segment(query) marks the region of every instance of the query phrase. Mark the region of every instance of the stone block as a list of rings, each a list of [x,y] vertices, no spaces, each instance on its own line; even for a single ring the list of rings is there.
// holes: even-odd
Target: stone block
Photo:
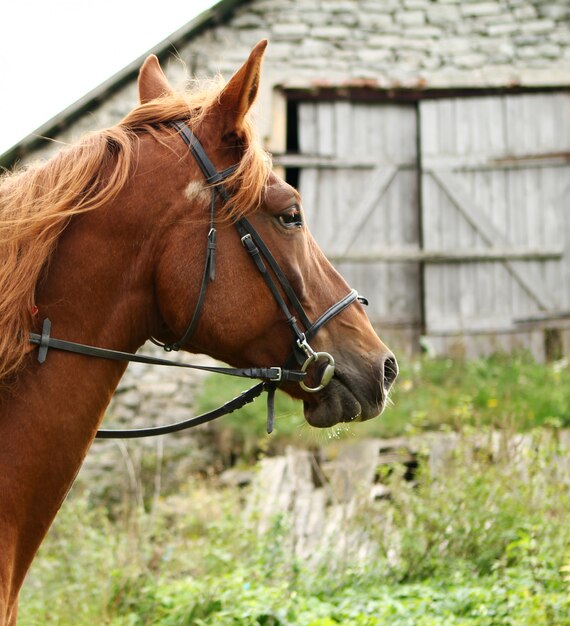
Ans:
[[[112,417],[113,421],[117,421],[129,423],[133,420],[137,413],[133,408],[128,407],[118,402],[111,404],[108,410],[108,414]]]
[[[473,33],[474,29],[472,20],[464,19],[462,18],[455,26],[454,30],[454,34],[459,37],[463,37],[465,38],[470,37]]]
[[[316,38],[333,39],[349,39],[351,36],[351,29],[345,26],[340,26],[331,25],[327,26],[323,26],[315,27],[311,29],[311,35]]]
[[[256,43],[262,39],[267,37],[268,28],[242,28],[237,34],[237,41],[241,44],[245,44],[248,48],[252,48]]]
[[[556,45],[557,44],[547,42],[539,46],[538,49],[540,56],[545,57],[551,59],[555,59],[561,57],[561,50],[560,46]]]
[[[275,0],[256,0],[256,2],[251,3],[251,10],[258,13],[267,13],[275,10]]]
[[[484,65],[486,60],[484,55],[479,53],[473,53],[463,54],[453,57],[453,61],[458,67],[463,68],[478,68]]]
[[[541,4],[537,7],[539,15],[543,17],[549,18],[553,20],[562,20],[566,19],[570,17],[570,3],[566,2],[562,2],[545,4]]]
[[[541,57],[536,57],[538,58],[533,58],[525,61],[526,66],[530,68],[537,68],[544,69],[548,68],[551,63],[551,61],[545,58]]]
[[[358,9],[366,14],[381,13],[390,13],[401,9],[401,5],[400,0],[359,0]]]
[[[402,44],[401,49],[415,50],[419,50],[427,53],[428,51],[433,52],[432,43],[429,39],[422,38],[418,38],[409,36],[404,38]]]
[[[266,27],[267,24],[265,19],[262,18],[259,14],[251,13],[245,13],[242,15],[240,15],[234,18],[232,21],[233,26],[237,28],[247,28]]]
[[[373,30],[382,30],[387,28],[393,26],[394,22],[393,17],[389,14],[359,14],[359,23],[363,28]]]
[[[519,76],[520,84],[531,86],[535,86],[568,85],[570,86],[570,67],[563,68],[549,67],[547,70],[541,69],[523,68],[519,70]]]
[[[501,5],[497,2],[477,2],[473,3],[461,3],[461,12],[463,16],[470,17],[475,17],[501,14]]]
[[[460,17],[459,7],[456,5],[445,5],[433,4],[428,7],[426,14],[428,23],[441,25],[446,24],[452,24],[458,21]]]
[[[303,12],[303,18],[304,22],[311,26],[320,26],[328,24],[330,21],[330,16],[327,14],[319,10]]]
[[[409,73],[417,71],[422,65],[423,60],[425,56],[422,51],[412,50],[401,50],[396,53],[398,69],[405,73]]]
[[[379,48],[372,49],[364,49],[358,50],[357,55],[358,59],[366,63],[376,63],[380,61],[384,61],[388,59],[392,58],[393,54],[392,50]]]
[[[546,33],[554,29],[554,22],[549,19],[543,19],[539,20],[535,20],[527,22],[520,24],[520,31],[524,33]]]
[[[358,23],[359,17],[356,12],[350,13],[346,12],[344,13],[340,13],[334,16],[334,19],[336,23],[353,27]]]
[[[267,57],[269,61],[272,61],[285,59],[289,59],[292,53],[293,47],[290,43],[279,41],[272,41],[267,50]]]
[[[550,41],[553,41],[562,45],[570,45],[570,30],[563,31],[559,30],[552,33],[549,37]]]
[[[527,3],[526,5],[515,8],[512,12],[514,18],[518,21],[522,21],[536,18],[537,15],[535,7]]]
[[[439,28],[432,26],[420,26],[416,27],[404,28],[404,37],[407,39],[423,39],[436,38],[441,36],[443,32]],[[422,44],[425,45],[425,42]]]
[[[525,46],[519,46],[516,51],[516,56],[521,59],[527,60],[535,58],[539,56],[539,47],[534,45],[529,45]]]
[[[368,66],[354,65],[351,69],[351,79],[357,82],[364,82],[367,84],[371,84],[380,88],[386,88],[389,84],[382,71],[376,68],[373,69]]]
[[[442,65],[442,61],[440,57],[436,56],[424,56],[422,60],[422,68],[431,71],[439,69]]]
[[[467,52],[473,49],[469,39],[461,37],[446,37],[434,41],[431,45],[431,50],[446,56]]]
[[[407,9],[411,9],[413,10],[418,9],[423,10],[430,6],[430,2],[427,0],[403,0],[403,6]]]
[[[124,393],[116,394],[116,402],[126,407],[133,408],[138,407],[141,402],[142,397],[140,392],[136,389],[132,389]]]
[[[403,46],[404,42],[403,38],[397,35],[373,35],[368,38],[368,42],[371,47],[399,48]]]
[[[511,22],[507,22],[503,23],[494,23],[487,26],[487,34],[492,37],[497,37],[501,36],[510,35],[518,31],[519,27],[517,23]]]
[[[539,45],[522,46],[517,49],[516,53],[519,58],[527,60],[544,58],[551,59],[558,59],[561,55],[561,48],[557,44],[546,42]]]
[[[515,48],[511,42],[492,39],[480,41],[477,46],[478,51],[483,52],[487,58],[488,61],[494,64],[499,63],[501,64],[510,62],[515,57]]]
[[[141,385],[140,390],[144,395],[152,397],[161,397],[170,396],[176,392],[178,388],[178,384],[176,382],[165,379],[164,380],[151,383],[148,383]]]
[[[308,37],[307,39],[303,40],[301,44],[291,49],[291,53],[302,57],[306,56],[319,57],[317,56],[328,58],[334,54],[333,43],[323,40],[316,40]]]
[[[518,34],[512,39],[517,46],[536,45],[540,44],[544,39],[543,35],[532,33],[530,34]]]
[[[400,11],[395,14],[395,21],[400,24],[410,26],[423,24],[425,21],[425,13],[422,11]]]
[[[279,39],[298,39],[306,36],[309,32],[309,26],[301,21],[296,23],[280,23],[274,24],[271,31],[273,36]]]
[[[333,14],[337,13],[350,12],[355,12],[357,8],[357,2],[354,0],[322,0],[321,5],[321,10],[325,12]]]

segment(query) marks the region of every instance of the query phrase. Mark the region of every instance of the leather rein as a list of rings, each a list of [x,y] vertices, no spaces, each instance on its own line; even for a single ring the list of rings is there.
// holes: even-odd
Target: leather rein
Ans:
[[[267,391],[267,432],[271,433],[274,426],[274,396],[276,388],[283,382],[297,382],[306,392],[315,393],[324,388],[333,377],[335,365],[333,357],[328,352],[315,352],[309,344],[320,328],[355,301],[367,304],[366,298],[361,298],[354,289],[324,312],[315,322],[311,323],[296,294],[279,265],[255,229],[244,216],[233,221],[244,247],[251,257],[282,312],[293,334],[293,350],[283,367],[238,368],[194,365],[176,361],[93,346],[51,337],[51,321],[46,318],[43,323],[41,334],[30,333],[29,342],[38,345],[38,361],[44,364],[49,348],[99,358],[199,370],[262,381],[216,409],[194,417],[168,425],[138,429],[116,430],[97,430],[96,438],[139,438],[178,432],[213,420],[241,408]],[[180,350],[191,338],[198,324],[209,283],[215,280],[216,235],[215,218],[218,195],[225,205],[231,201],[231,195],[222,183],[237,169],[235,165],[218,172],[197,138],[184,121],[177,121],[170,124],[184,140],[202,172],[211,189],[210,218],[206,257],[197,304],[188,326],[182,337],[174,343],[161,343],[151,337],[151,341],[168,352]],[[308,387],[304,381],[308,367],[320,363],[324,365],[319,382],[315,387]],[[291,312],[281,292],[285,294],[305,330],[300,329],[296,318]]]

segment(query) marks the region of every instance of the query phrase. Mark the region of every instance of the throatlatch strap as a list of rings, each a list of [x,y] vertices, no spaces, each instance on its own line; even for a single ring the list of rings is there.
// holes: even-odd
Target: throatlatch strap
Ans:
[[[184,122],[176,121],[171,123],[171,127],[175,128],[188,146],[206,180],[207,184],[211,185],[210,215],[209,228],[207,239],[206,257],[200,287],[198,299],[191,319],[186,330],[181,338],[170,344],[151,339],[154,343],[167,351],[178,351],[188,343],[196,330],[200,319],[208,285],[215,280],[215,269],[217,234],[215,224],[216,192],[227,202],[231,198],[221,183],[235,171],[237,166],[231,166],[220,172],[216,170],[197,138]]]

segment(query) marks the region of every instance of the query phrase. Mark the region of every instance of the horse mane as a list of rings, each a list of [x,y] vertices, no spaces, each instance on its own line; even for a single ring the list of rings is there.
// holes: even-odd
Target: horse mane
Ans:
[[[189,92],[171,94],[135,107],[117,126],[88,134],[78,142],[65,148],[56,156],[47,162],[33,165],[19,171],[3,174],[0,181],[0,382],[17,373],[30,349],[28,337],[33,325],[36,287],[52,256],[60,236],[74,215],[94,210],[113,200],[128,181],[136,153],[137,135],[149,132],[159,139],[157,126],[176,120],[185,120],[191,128],[197,126],[218,99],[222,86],[219,80],[207,87],[198,82]],[[250,118],[246,117],[240,135],[243,145],[243,158],[228,182],[235,190],[226,214],[230,218],[250,212],[259,206],[270,169],[269,161],[257,138]]]

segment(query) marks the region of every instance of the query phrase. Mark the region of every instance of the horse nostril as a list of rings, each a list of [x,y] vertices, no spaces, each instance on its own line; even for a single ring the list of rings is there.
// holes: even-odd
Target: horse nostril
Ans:
[[[396,360],[394,356],[389,356],[391,357],[387,357],[384,363],[384,387],[387,391],[391,387],[395,380],[398,374],[399,368]]]

